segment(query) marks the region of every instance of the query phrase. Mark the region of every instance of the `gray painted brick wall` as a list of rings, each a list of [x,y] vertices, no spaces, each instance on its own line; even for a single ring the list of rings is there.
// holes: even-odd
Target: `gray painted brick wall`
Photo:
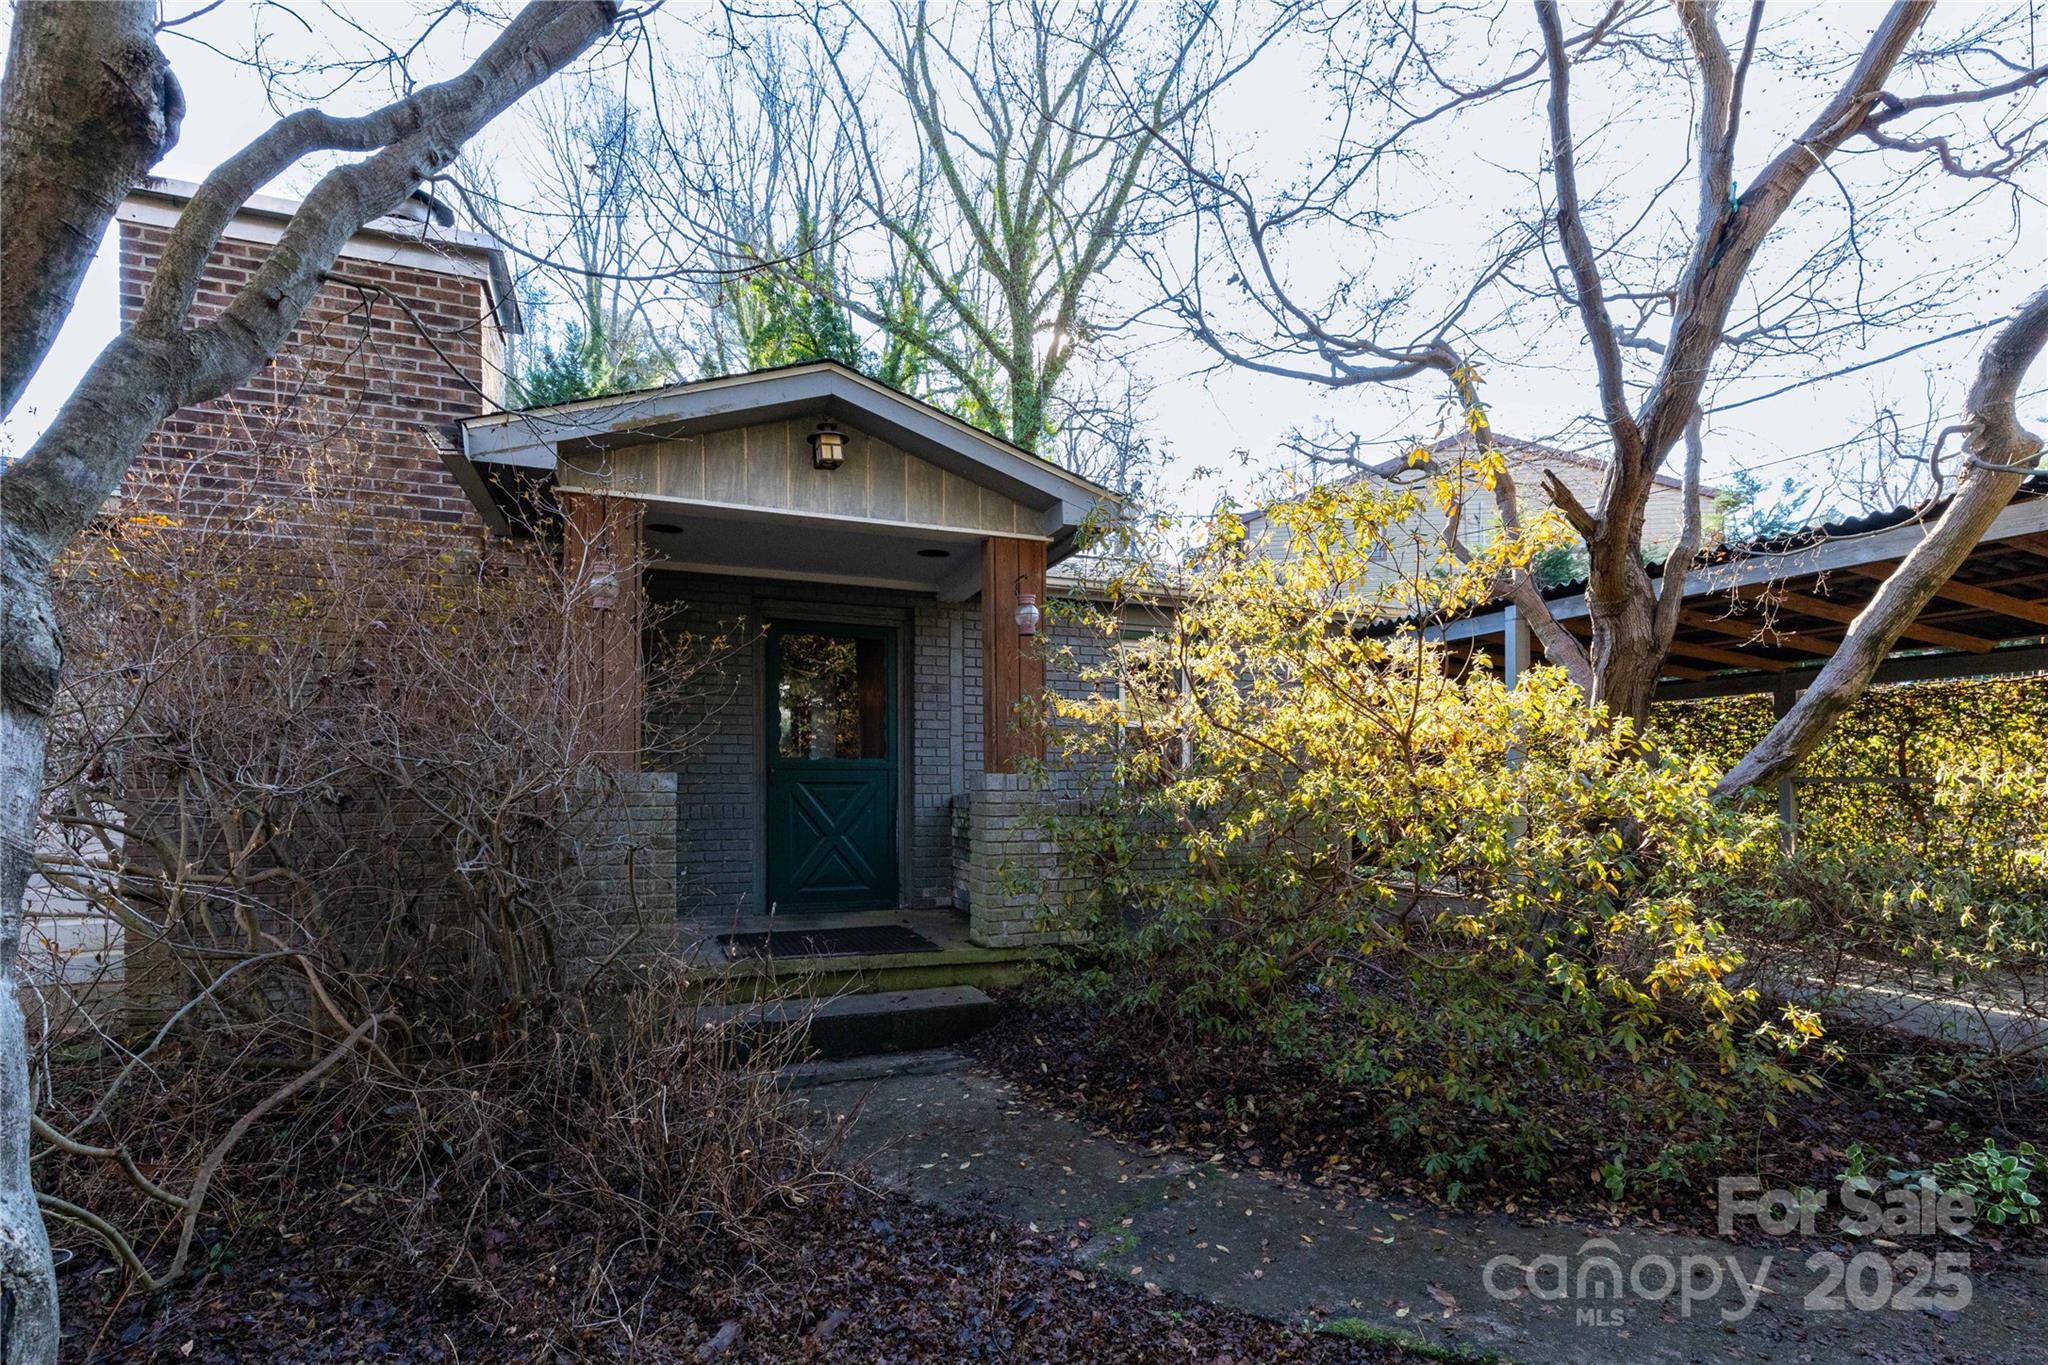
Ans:
[[[630,772],[610,775],[606,804],[580,842],[581,874],[577,886],[578,918],[573,928],[575,940],[564,945],[571,959],[586,971],[608,961],[620,966],[644,962],[672,952],[676,942],[677,786],[674,774],[662,772]]]
[[[980,776],[965,797],[967,834],[965,879],[970,903],[970,939],[981,946],[1003,948],[1063,940],[1067,935],[1048,926],[1048,917],[1066,909],[1067,879],[1062,873],[1058,851],[1044,825],[1055,799],[1034,777],[1018,774],[987,773]]]
[[[703,687],[676,706],[650,712],[649,763],[676,774],[678,883],[681,912],[715,919],[763,913],[758,872],[765,851],[761,781],[765,761],[763,632],[770,619],[855,619],[899,627],[899,677],[908,699],[900,750],[911,779],[902,821],[908,848],[902,887],[906,904],[923,908],[950,905],[953,899],[952,809],[954,797],[981,768],[980,628],[978,603],[948,604],[910,592],[706,575],[650,574],[649,599],[668,634],[721,635],[743,642],[733,653],[720,685]]]
[[[716,684],[707,684],[673,706],[649,710],[649,765],[675,774],[677,883],[681,913],[715,920],[764,913],[759,880],[764,838],[761,781],[765,760],[762,634],[769,618],[838,617],[899,625],[901,682],[909,698],[902,753],[911,773],[903,825],[908,846],[903,887],[905,904],[917,907],[954,906],[969,881],[956,842],[955,809],[982,776],[983,710],[981,620],[979,602],[951,604],[906,591],[657,571],[649,576],[648,599],[661,631],[740,641]],[[1077,695],[1083,685],[1068,660],[1100,661],[1109,646],[1099,631],[1057,617],[1046,629],[1050,681],[1060,691]]]

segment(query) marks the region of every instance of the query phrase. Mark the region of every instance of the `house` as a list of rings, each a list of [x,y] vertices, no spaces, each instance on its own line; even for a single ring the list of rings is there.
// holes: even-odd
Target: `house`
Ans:
[[[1383,463],[1349,473],[1337,483],[1393,492],[1416,491],[1424,505],[1390,535],[1381,557],[1385,570],[1362,587],[1381,590],[1403,579],[1432,573],[1447,547],[1448,518],[1435,502],[1431,483],[1445,476],[1460,457],[1469,458],[1477,452],[1472,437],[1459,433],[1422,448],[1429,458],[1413,461],[1407,451]],[[1588,508],[1597,506],[1608,469],[1604,458],[1497,434],[1493,440],[1517,489],[1524,519],[1550,506],[1542,491],[1544,475],[1553,474]],[[1657,475],[1645,507],[1644,549],[1656,552],[1676,545],[1685,523],[1686,497],[1682,481],[1668,474]],[[1474,477],[1461,509],[1459,536],[1464,544],[1477,549],[1499,531],[1501,522],[1494,496]],[[1247,540],[1268,555],[1285,555],[1288,539],[1260,509],[1245,517]],[[1714,509],[1718,490],[1702,484],[1696,494],[1703,525],[1711,537],[1718,520]]]
[[[566,553],[585,556],[596,573],[646,557],[647,566],[592,623],[592,645],[607,662],[618,748],[674,773],[680,874],[713,918],[947,907],[966,899],[974,943],[1010,947],[1031,939],[1032,898],[1004,891],[996,862],[1017,863],[1033,790],[1022,769],[1043,756],[1043,736],[1017,713],[1046,687],[1048,573],[1073,554],[1082,525],[1110,495],[1103,488],[832,362],[818,362],[515,413],[466,417],[448,466],[489,525],[512,533],[539,486],[564,511]],[[661,604],[669,628],[707,635],[741,621],[755,642],[734,664],[733,690],[679,715],[646,714],[641,672],[660,651],[641,642],[643,606]],[[690,752],[678,761],[658,747],[669,733],[692,735]]]
[[[1059,625],[1047,614],[1048,595],[1083,591],[1062,574],[1090,517],[1112,500],[1106,489],[833,362],[811,363],[514,413],[503,409],[505,340],[521,326],[503,257],[487,237],[386,217],[351,241],[286,349],[265,372],[225,399],[180,412],[162,426],[122,496],[133,503],[166,474],[231,502],[289,486],[289,474],[252,456],[258,430],[295,412],[327,413],[360,450],[364,511],[469,546],[486,536],[541,536],[588,585],[589,686],[598,690],[620,793],[619,827],[645,833],[642,861],[667,906],[715,930],[917,912],[945,918],[953,938],[979,949],[1021,950],[1044,938],[1041,891],[1055,875],[1040,821],[1048,798],[1030,772],[1045,740],[1019,711],[1043,691],[1054,644],[1104,651],[1106,635]],[[672,630],[734,631],[746,641],[719,693],[690,714],[648,714],[645,672],[661,654],[652,619]],[[150,180],[119,211],[123,319],[133,319],[189,185]],[[201,316],[244,280],[295,205],[258,196],[231,226],[200,290]],[[680,757],[661,737],[682,732],[694,738]]]

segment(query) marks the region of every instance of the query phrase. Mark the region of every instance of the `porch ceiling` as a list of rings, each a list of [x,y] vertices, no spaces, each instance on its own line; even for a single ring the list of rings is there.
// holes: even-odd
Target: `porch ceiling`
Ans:
[[[653,569],[902,589],[962,600],[979,588],[983,553],[981,538],[967,533],[858,524],[841,524],[789,516],[715,511],[651,502],[646,505],[643,535]]]

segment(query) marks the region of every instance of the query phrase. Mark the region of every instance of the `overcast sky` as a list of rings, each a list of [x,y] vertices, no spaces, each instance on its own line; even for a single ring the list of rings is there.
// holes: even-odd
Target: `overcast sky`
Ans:
[[[1860,154],[1840,160],[1840,184],[1814,179],[1812,213],[1759,275],[1788,274],[1806,246],[1835,230],[1845,194],[1866,196],[1913,173],[1866,245],[1865,297],[1929,293],[1936,306],[1924,317],[1845,338],[1825,355],[1782,358],[1710,390],[1709,482],[1722,482],[1744,467],[1773,485],[1787,474],[1822,481],[1877,409],[1890,404],[1910,427],[1957,410],[1983,335],[1943,342],[1821,384],[1805,382],[1818,372],[1856,366],[2007,312],[2048,276],[2048,167],[2031,167],[2017,195],[1933,176],[1909,159]],[[1437,132],[1375,186],[1382,204],[1399,210],[1372,233],[1317,227],[1282,242],[1289,277],[1309,295],[1356,278],[1368,294],[1412,290],[1415,311],[1485,266],[1508,211],[1536,204],[1547,138],[1539,86]],[[1231,369],[1155,315],[1126,334],[1152,384],[1151,433],[1171,458],[1162,489],[1189,514],[1252,489],[1260,475],[1290,462],[1285,438],[1302,427],[1366,437],[1370,448],[1435,431],[1448,419],[1439,383],[1337,393],[1308,384]],[[315,37],[231,2],[165,37],[189,104],[181,139],[158,173],[197,181],[270,117],[262,81],[241,61],[260,26],[281,56],[307,55],[336,40],[342,12],[370,28],[396,33],[414,11],[403,5],[305,7]],[[1682,216],[1652,202],[1684,165],[1689,88],[1674,72],[1644,86],[1603,77],[1576,82],[1573,109],[1584,152],[1586,189],[1645,240]],[[1225,91],[1204,148],[1255,185],[1278,192],[1328,150],[1333,102],[1316,78],[1320,48],[1304,39],[1278,45]],[[1497,429],[1596,448],[1595,404],[1583,336],[1570,318],[1537,316],[1536,312],[1478,337]],[[1878,5],[1771,6],[1766,36],[1794,60],[1757,66],[1745,104],[1738,186],[1807,121],[1882,11]],[[72,318],[5,433],[7,450],[21,451],[113,329],[116,313],[112,251],[101,250]],[[1464,17],[1459,54],[1474,73],[1511,66],[1535,38],[1526,5]],[[1123,261],[1097,301],[1103,317],[1138,314],[1154,299],[1154,280],[1135,255]],[[489,39],[489,26],[457,19],[441,27],[418,70],[437,78]],[[516,180],[533,136],[521,111],[486,133],[484,151]],[[672,56],[700,43],[708,9],[675,5],[654,20],[654,37]],[[1146,245],[1166,269],[1210,268],[1193,236],[1178,232]],[[1990,14],[2008,14],[2030,31],[2028,6],[1946,7],[1939,22],[1953,29]],[[2037,367],[2022,412],[2037,429],[2048,425],[2047,378]],[[308,166],[270,187],[276,194],[303,191],[317,172]],[[1689,212],[1688,181],[1664,202]],[[383,92],[363,89],[343,97],[352,108]]]

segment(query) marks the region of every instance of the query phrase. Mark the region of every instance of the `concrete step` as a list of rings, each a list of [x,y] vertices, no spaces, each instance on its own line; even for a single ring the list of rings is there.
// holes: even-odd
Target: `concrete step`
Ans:
[[[995,1022],[996,1003],[978,987],[957,985],[931,988],[843,995],[828,999],[785,999],[717,1007],[706,1011],[713,1017],[739,1017],[772,1032],[805,1026],[809,1057],[830,1060],[943,1048],[964,1040]]]
[[[767,916],[685,924],[680,951],[697,970],[696,998],[712,1004],[800,995],[821,999],[852,994],[887,994],[955,986],[989,989],[1014,984],[1028,973],[1038,950],[1023,947],[989,948],[971,943],[965,917],[949,909],[851,913],[800,917],[795,928],[822,928],[897,925],[913,930],[937,946],[937,951],[864,953],[815,956],[729,956],[722,938],[727,932],[753,933],[792,929],[792,918]]]
[[[979,949],[850,957],[769,958],[716,962],[701,967],[698,997],[709,1000],[773,997],[793,992],[819,998],[866,994],[899,994],[956,986],[991,988],[1016,984],[1027,976],[1034,949],[983,950]]]

